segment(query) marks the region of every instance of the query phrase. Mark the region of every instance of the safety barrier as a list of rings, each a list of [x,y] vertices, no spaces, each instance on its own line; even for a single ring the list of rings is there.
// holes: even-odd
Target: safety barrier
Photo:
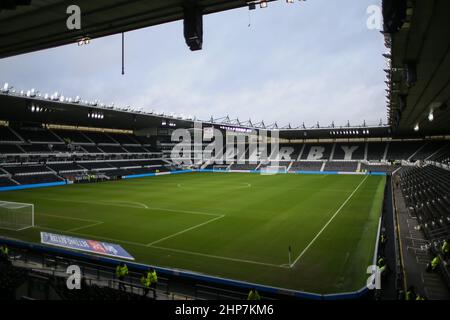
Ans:
[[[156,270],[159,274],[177,277],[181,277],[193,280],[205,282],[218,285],[223,285],[248,290],[254,288],[260,292],[265,293],[294,297],[301,299],[314,300],[335,300],[358,299],[363,297],[370,291],[365,287],[353,292],[349,292],[332,294],[318,294],[275,287],[235,280],[201,274],[189,271],[172,269],[126,261],[128,267],[139,272],[144,272],[152,268]],[[0,242],[9,246],[24,249],[32,250],[48,254],[61,255],[71,257],[74,259],[81,259],[115,267],[124,261],[107,257],[103,257],[85,253],[54,247],[12,239],[0,237]]]
[[[11,191],[27,189],[38,188],[49,187],[60,186],[68,184],[68,182],[64,181],[59,181],[61,182],[42,183],[34,184],[18,185],[12,186],[0,187],[0,192],[5,191]]]

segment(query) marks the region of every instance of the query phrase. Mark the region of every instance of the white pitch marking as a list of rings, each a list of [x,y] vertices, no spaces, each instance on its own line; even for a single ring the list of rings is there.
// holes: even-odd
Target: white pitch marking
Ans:
[[[68,217],[57,215],[53,215],[40,213],[39,215],[43,216],[52,217],[69,220],[87,222],[93,222],[90,224],[78,227],[73,228],[65,231],[66,232],[71,232],[76,231],[87,228],[102,224],[104,223],[103,221],[86,219],[72,217]]]
[[[105,223],[100,221],[98,222],[83,226],[70,229],[65,232],[72,232],[77,231],[88,228],[96,226]]]
[[[291,269],[298,261],[307,251],[322,233],[337,215],[343,208],[365,181],[369,176],[370,175],[366,175],[366,176],[359,184],[349,196],[342,204],[328,221],[316,235],[300,254],[293,262],[290,266]]]
[[[238,185],[231,185],[213,184],[209,184],[193,185],[184,186],[180,183],[178,183],[177,186],[178,188],[183,189],[196,189],[208,187],[231,187],[234,189],[241,189],[246,188],[250,188],[253,186],[249,183],[241,183],[244,184],[240,186]]]
[[[160,239],[147,244],[147,246],[151,246],[155,244],[171,238],[175,237],[179,235],[195,229],[210,223],[214,221],[218,220],[226,216],[224,215],[222,215],[215,218],[211,219],[207,221],[194,226],[190,227],[178,232],[168,236],[164,237]]]
[[[79,221],[90,222],[94,222],[96,223],[101,222],[103,221],[89,219],[85,219],[73,217],[68,217],[59,215],[55,215],[39,213],[38,215],[41,216],[53,217],[63,219]]]
[[[102,200],[99,202],[110,204],[126,204],[137,205],[138,208],[142,208],[149,209],[149,208],[146,204],[139,202],[126,201],[122,201],[118,200],[119,201],[111,200]],[[132,206],[130,207],[134,207],[136,206]]]

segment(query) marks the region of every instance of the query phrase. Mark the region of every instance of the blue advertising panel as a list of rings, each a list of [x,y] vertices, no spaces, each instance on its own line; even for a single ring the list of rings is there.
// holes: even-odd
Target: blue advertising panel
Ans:
[[[74,237],[56,234],[44,232],[41,232],[41,243],[60,247],[92,253],[97,254],[131,260],[135,259],[124,249],[120,245],[103,242],[100,241],[83,239]]]

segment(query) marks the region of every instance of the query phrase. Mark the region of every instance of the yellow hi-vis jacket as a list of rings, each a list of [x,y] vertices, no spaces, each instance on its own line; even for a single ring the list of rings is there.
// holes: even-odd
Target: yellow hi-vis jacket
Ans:
[[[156,283],[158,282],[158,278],[156,272],[157,271],[152,271],[154,272],[150,272],[149,275],[150,275],[151,283],[157,284]]]
[[[439,264],[440,260],[438,256],[437,256],[431,261],[431,265],[433,269],[437,267]]]
[[[446,241],[445,240],[441,248],[443,254],[444,252],[444,254],[448,253],[450,248],[449,247],[449,243]]]

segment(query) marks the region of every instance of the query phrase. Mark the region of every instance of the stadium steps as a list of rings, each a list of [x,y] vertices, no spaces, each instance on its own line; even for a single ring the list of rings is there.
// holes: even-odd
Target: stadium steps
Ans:
[[[15,130],[10,127],[6,127],[22,142],[23,144],[25,141]]]
[[[95,142],[91,139],[85,134],[81,131],[79,133],[88,141],[94,145],[95,145]]]
[[[289,172],[294,162],[295,161],[291,161],[288,166],[286,170],[288,172]]]
[[[389,151],[390,142],[388,142],[390,141],[386,142],[386,144],[382,159],[382,161],[386,161],[387,155]]]
[[[362,160],[367,161],[368,158],[369,144],[368,142],[365,142],[364,158],[364,159]],[[359,169],[360,165],[359,164],[358,171],[360,168]]]
[[[407,158],[407,161],[409,161],[417,154],[429,144],[429,142],[422,144],[412,155]]]
[[[433,158],[437,155],[441,154],[442,152],[446,152],[445,151],[449,145],[447,142],[446,144],[445,144],[440,148],[433,153],[428,156],[429,157],[425,158],[425,161],[429,160]]]
[[[336,148],[336,143],[333,143],[329,158],[328,160],[331,161],[333,160]],[[321,171],[323,171],[322,169]]]
[[[418,293],[425,296],[429,299],[450,299],[450,294],[441,277],[437,274],[430,274],[425,271],[426,265],[432,259],[432,255],[428,251],[429,242],[420,230],[419,220],[411,214],[401,190],[401,185],[394,187],[394,200],[396,211],[400,249],[402,256],[406,288],[413,285]],[[400,176],[396,173],[395,177],[396,179]]]

